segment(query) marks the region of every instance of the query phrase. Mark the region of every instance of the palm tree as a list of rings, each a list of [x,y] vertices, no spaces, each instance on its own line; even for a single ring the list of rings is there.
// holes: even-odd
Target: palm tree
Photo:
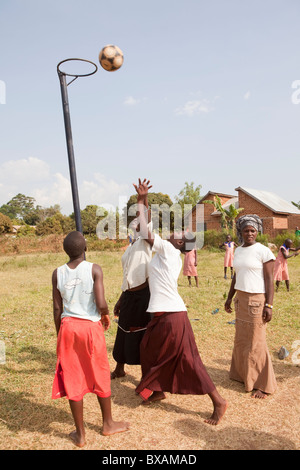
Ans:
[[[228,225],[231,229],[234,236],[236,232],[236,227],[235,220],[238,216],[240,212],[241,212],[245,209],[243,208],[236,208],[234,204],[231,204],[228,210],[224,210],[226,214],[228,221]]]
[[[227,230],[228,230],[227,215],[222,205],[221,198],[215,194],[213,202],[212,200],[204,200],[203,203],[206,203],[214,205],[215,209],[221,214],[221,226]]]
[[[239,208],[237,209],[234,204],[231,204],[228,209],[224,209],[220,197],[217,195],[215,195],[214,200],[204,200],[203,203],[206,203],[213,204],[215,208],[221,215],[221,226],[227,230],[231,229],[233,233],[234,235],[235,233],[235,220],[239,214],[241,212],[245,209],[243,208]]]

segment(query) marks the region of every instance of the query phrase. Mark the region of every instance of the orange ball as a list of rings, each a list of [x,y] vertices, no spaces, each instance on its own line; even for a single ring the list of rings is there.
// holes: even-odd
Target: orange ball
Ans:
[[[110,72],[118,70],[122,65],[124,60],[123,52],[122,52],[120,48],[114,45],[108,45],[104,47],[103,47],[99,54],[99,60],[100,64],[106,71],[110,71]]]

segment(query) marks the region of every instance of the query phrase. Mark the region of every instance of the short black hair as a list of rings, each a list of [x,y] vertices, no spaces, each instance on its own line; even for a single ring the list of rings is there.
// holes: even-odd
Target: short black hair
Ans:
[[[68,255],[70,258],[74,258],[80,256],[86,249],[86,243],[85,239],[81,233],[82,232],[75,231],[71,231],[65,238],[63,242],[63,246],[64,250]]]

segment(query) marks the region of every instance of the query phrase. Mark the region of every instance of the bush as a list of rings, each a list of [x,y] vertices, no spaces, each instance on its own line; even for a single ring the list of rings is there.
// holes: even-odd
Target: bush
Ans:
[[[287,232],[283,232],[277,235],[273,241],[274,244],[279,248],[284,244],[285,240],[289,238],[290,239],[293,241],[295,247],[299,245],[299,241],[295,235],[295,233],[286,231]]]
[[[7,233],[12,232],[12,230],[13,228],[11,219],[7,216],[1,213],[0,214],[0,233]]]
[[[269,240],[269,236],[267,234],[263,234],[259,233],[256,239],[256,241],[266,246],[268,246]]]
[[[22,225],[18,230],[16,235],[17,237],[28,236],[35,236],[35,228],[32,226],[25,224],[26,225]]]
[[[229,233],[232,237],[232,240],[236,242],[237,244],[237,238],[236,236],[232,236],[228,231],[224,230],[221,231],[217,230],[208,230],[204,232],[204,246],[205,248],[214,249],[219,249],[220,245],[226,241],[226,237]]]

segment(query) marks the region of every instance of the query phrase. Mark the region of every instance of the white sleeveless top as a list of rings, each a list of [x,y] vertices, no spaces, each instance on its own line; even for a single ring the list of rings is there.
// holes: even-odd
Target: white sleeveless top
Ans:
[[[95,302],[93,289],[94,283],[92,275],[92,269],[93,263],[82,261],[75,269],[71,269],[67,264],[57,268],[57,287],[61,294],[63,301],[63,312],[60,318],[68,317],[72,317],[94,321],[96,322],[100,320],[101,316],[97,310]]]

